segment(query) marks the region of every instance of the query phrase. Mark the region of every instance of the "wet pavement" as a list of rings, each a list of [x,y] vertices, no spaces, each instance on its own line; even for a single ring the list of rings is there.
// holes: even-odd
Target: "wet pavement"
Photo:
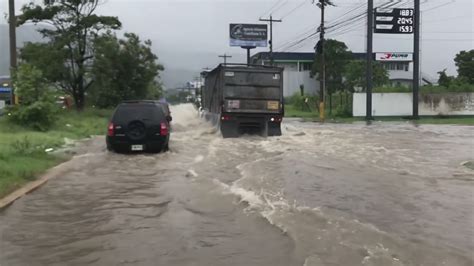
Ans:
[[[97,137],[81,145],[81,154],[65,165],[67,171],[36,191],[24,197],[0,213],[0,265],[273,265],[277,266],[314,265],[474,265],[474,171],[461,164],[474,160],[474,127],[460,126],[414,126],[410,124],[320,124],[289,121],[284,122],[282,137],[266,138],[247,136],[237,139],[222,139],[216,130],[198,117],[191,105],[173,107],[174,125],[170,152],[156,155],[145,154],[123,155],[106,152],[103,137]]]

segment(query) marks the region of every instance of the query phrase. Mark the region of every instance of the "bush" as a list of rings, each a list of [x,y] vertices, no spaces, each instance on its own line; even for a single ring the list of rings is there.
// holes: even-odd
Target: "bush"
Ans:
[[[295,93],[294,95],[288,98],[285,102],[287,104],[293,105],[295,109],[301,111],[305,111],[309,112],[313,111],[313,108],[315,108],[317,103],[317,97],[313,96],[301,96],[300,93]],[[306,101],[307,98],[307,103]]]
[[[449,91],[454,92],[470,92],[470,93],[474,92],[474,84],[468,82],[465,78],[459,77],[451,81],[449,88]]]
[[[352,117],[352,111],[349,105],[345,104],[347,105],[340,105],[336,108],[335,112],[335,116],[338,117]]]
[[[449,83],[449,87],[441,85],[425,85],[420,87],[420,93],[440,93],[461,92],[470,93],[474,92],[474,85],[467,82],[468,81],[460,77],[452,79]],[[413,88],[409,87],[399,86],[394,87],[390,86],[391,87],[377,87],[373,89],[373,93],[407,93],[405,92],[411,93]]]
[[[30,128],[41,131],[46,131],[54,124],[56,117],[56,106],[52,103],[43,101],[39,101],[27,106],[22,105],[14,106],[9,108],[8,111],[10,113],[9,118],[13,123]]]

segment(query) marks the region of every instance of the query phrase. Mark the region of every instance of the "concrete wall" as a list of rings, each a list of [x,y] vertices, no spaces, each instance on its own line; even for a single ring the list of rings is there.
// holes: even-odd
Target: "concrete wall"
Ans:
[[[421,94],[419,98],[419,115],[427,115],[431,116],[438,115],[474,115],[474,93],[435,93],[433,94]],[[372,98],[372,116],[408,116],[412,115],[412,93],[373,93]],[[366,93],[354,93],[353,98],[353,116],[366,116]]]
[[[289,70],[285,68],[283,76],[284,88],[284,96],[286,97],[291,96],[295,93],[300,93],[300,85],[303,84],[304,86],[305,94],[309,94],[311,95],[316,94],[319,90],[319,83],[315,79],[310,77],[310,71],[305,71],[301,72]]]

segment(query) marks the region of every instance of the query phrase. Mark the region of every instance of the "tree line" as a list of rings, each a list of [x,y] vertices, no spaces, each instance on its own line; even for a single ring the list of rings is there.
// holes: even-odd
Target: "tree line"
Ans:
[[[11,108],[10,112],[13,120],[20,123],[29,125],[36,123],[43,126],[33,126],[39,129],[46,128],[54,122],[54,98],[59,95],[67,95],[72,98],[76,109],[81,112],[88,104],[104,108],[112,107],[124,100],[159,98],[162,93],[162,85],[160,81],[160,74],[165,68],[158,62],[158,58],[152,51],[152,42],[148,40],[141,40],[137,34],[127,32],[121,38],[115,32],[123,27],[118,17],[97,15],[96,12],[101,0],[44,0],[42,4],[30,3],[23,6],[17,20],[18,26],[28,23],[39,24],[39,31],[46,42],[25,44],[19,53],[20,63],[12,76],[16,93],[19,98],[19,104]]]
[[[345,91],[354,92],[354,88],[358,87],[365,91],[366,87],[366,64],[365,60],[355,60],[352,53],[348,48],[345,43],[335,40],[330,39],[325,41],[325,47],[324,51],[325,57],[325,68],[327,91],[329,95],[339,91]],[[470,91],[474,83],[474,49],[467,51],[461,51],[455,56],[454,60],[458,73],[457,77],[447,75],[445,70],[438,72],[438,85],[446,90],[459,91],[465,90]],[[373,81],[374,87],[390,86],[388,71],[383,66],[380,62],[373,62]],[[316,79],[319,79],[321,61],[321,57],[316,56],[313,64],[312,73]]]

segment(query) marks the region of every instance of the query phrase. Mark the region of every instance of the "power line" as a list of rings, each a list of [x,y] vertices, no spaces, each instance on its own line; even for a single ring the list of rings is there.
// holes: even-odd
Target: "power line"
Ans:
[[[423,12],[426,12],[434,10],[442,7],[448,5],[452,4],[456,1],[455,0],[451,0],[451,2],[444,3],[434,7],[427,9],[423,10]]]
[[[367,14],[366,10],[364,10],[364,11],[346,20],[341,21],[341,18],[335,21],[338,22],[326,28],[328,29],[328,30],[339,26],[339,28],[349,25],[356,21],[360,20],[365,19]],[[400,2],[393,2],[393,0],[388,2],[384,3],[377,7],[375,8],[388,8],[393,7],[400,4]],[[362,5],[357,8],[353,10],[356,10],[360,8],[365,6],[363,5]]]
[[[306,41],[313,37],[316,38],[318,33],[320,32],[315,32],[311,34],[302,39],[299,40],[295,42],[286,48],[284,49],[287,50],[288,50],[295,47],[296,46],[300,44],[302,44]]]
[[[357,11],[365,7],[364,4],[359,5],[353,8],[339,16],[333,23],[333,24],[325,28],[326,30],[330,30],[327,34],[333,37],[341,35],[349,32],[359,28],[365,24],[366,15],[366,11],[361,12],[357,13],[351,17],[343,19],[348,15]],[[281,46],[276,50],[280,51],[289,51],[300,48],[304,43],[304,42],[308,41],[317,34],[312,29],[318,25],[313,25],[310,29],[303,32],[299,34],[292,38],[295,41],[287,41]],[[412,3],[412,1],[408,2],[403,2],[399,0],[392,0],[382,3],[375,8],[391,8],[402,7],[408,4]],[[427,3],[427,0],[426,0],[421,4]]]
[[[287,0],[284,2],[279,6],[271,12],[271,14],[274,13],[284,6],[290,1],[288,0]]]
[[[278,48],[278,50],[285,50],[290,48],[288,47],[293,47],[295,43],[298,43],[300,39],[303,39],[307,37],[309,33],[310,34],[311,34],[315,31],[313,29],[319,26],[316,24],[311,26],[306,30],[305,30],[299,34],[290,39],[292,40],[297,39],[299,40],[293,41],[288,41]],[[364,7],[364,5],[356,4],[358,5],[357,7],[352,9],[340,16],[339,17],[336,21],[339,21],[344,18],[341,17],[343,17],[352,12],[353,12],[362,7]]]
[[[292,38],[291,39],[291,40],[303,38],[307,37],[307,35],[312,33],[314,28],[318,27],[319,24],[316,24],[309,27],[309,28],[298,34]],[[298,41],[286,41],[279,49],[283,48],[286,49],[288,48],[284,48],[285,46],[290,45]],[[352,11],[354,11],[354,9],[352,9],[352,10],[342,15],[343,16],[344,16]],[[356,4],[359,5],[356,9],[360,8],[360,4]]]
[[[337,23],[340,25],[333,25],[327,28],[331,30],[331,27],[335,28],[329,34],[336,36],[346,33],[359,28],[364,22],[365,24],[366,15],[366,11],[365,11],[341,23]],[[408,3],[403,3],[399,0],[396,2],[393,0],[390,1],[382,4],[376,7],[377,8],[392,8],[401,7]],[[343,28],[348,27],[350,28],[345,29]]]
[[[436,19],[428,20],[424,20],[423,23],[430,22],[442,22],[450,20],[460,19],[467,18],[472,18],[472,15],[466,15],[464,16],[457,16],[449,17],[442,19]]]
[[[285,18],[294,12],[298,9],[302,7],[303,5],[307,3],[307,0],[303,0],[300,4],[288,12],[283,15],[282,15],[281,19],[284,19]]]
[[[271,6],[270,9],[269,9],[266,11],[261,15],[259,16],[261,17],[266,15],[274,9],[279,3],[283,1],[284,0],[277,0],[274,5]]]

